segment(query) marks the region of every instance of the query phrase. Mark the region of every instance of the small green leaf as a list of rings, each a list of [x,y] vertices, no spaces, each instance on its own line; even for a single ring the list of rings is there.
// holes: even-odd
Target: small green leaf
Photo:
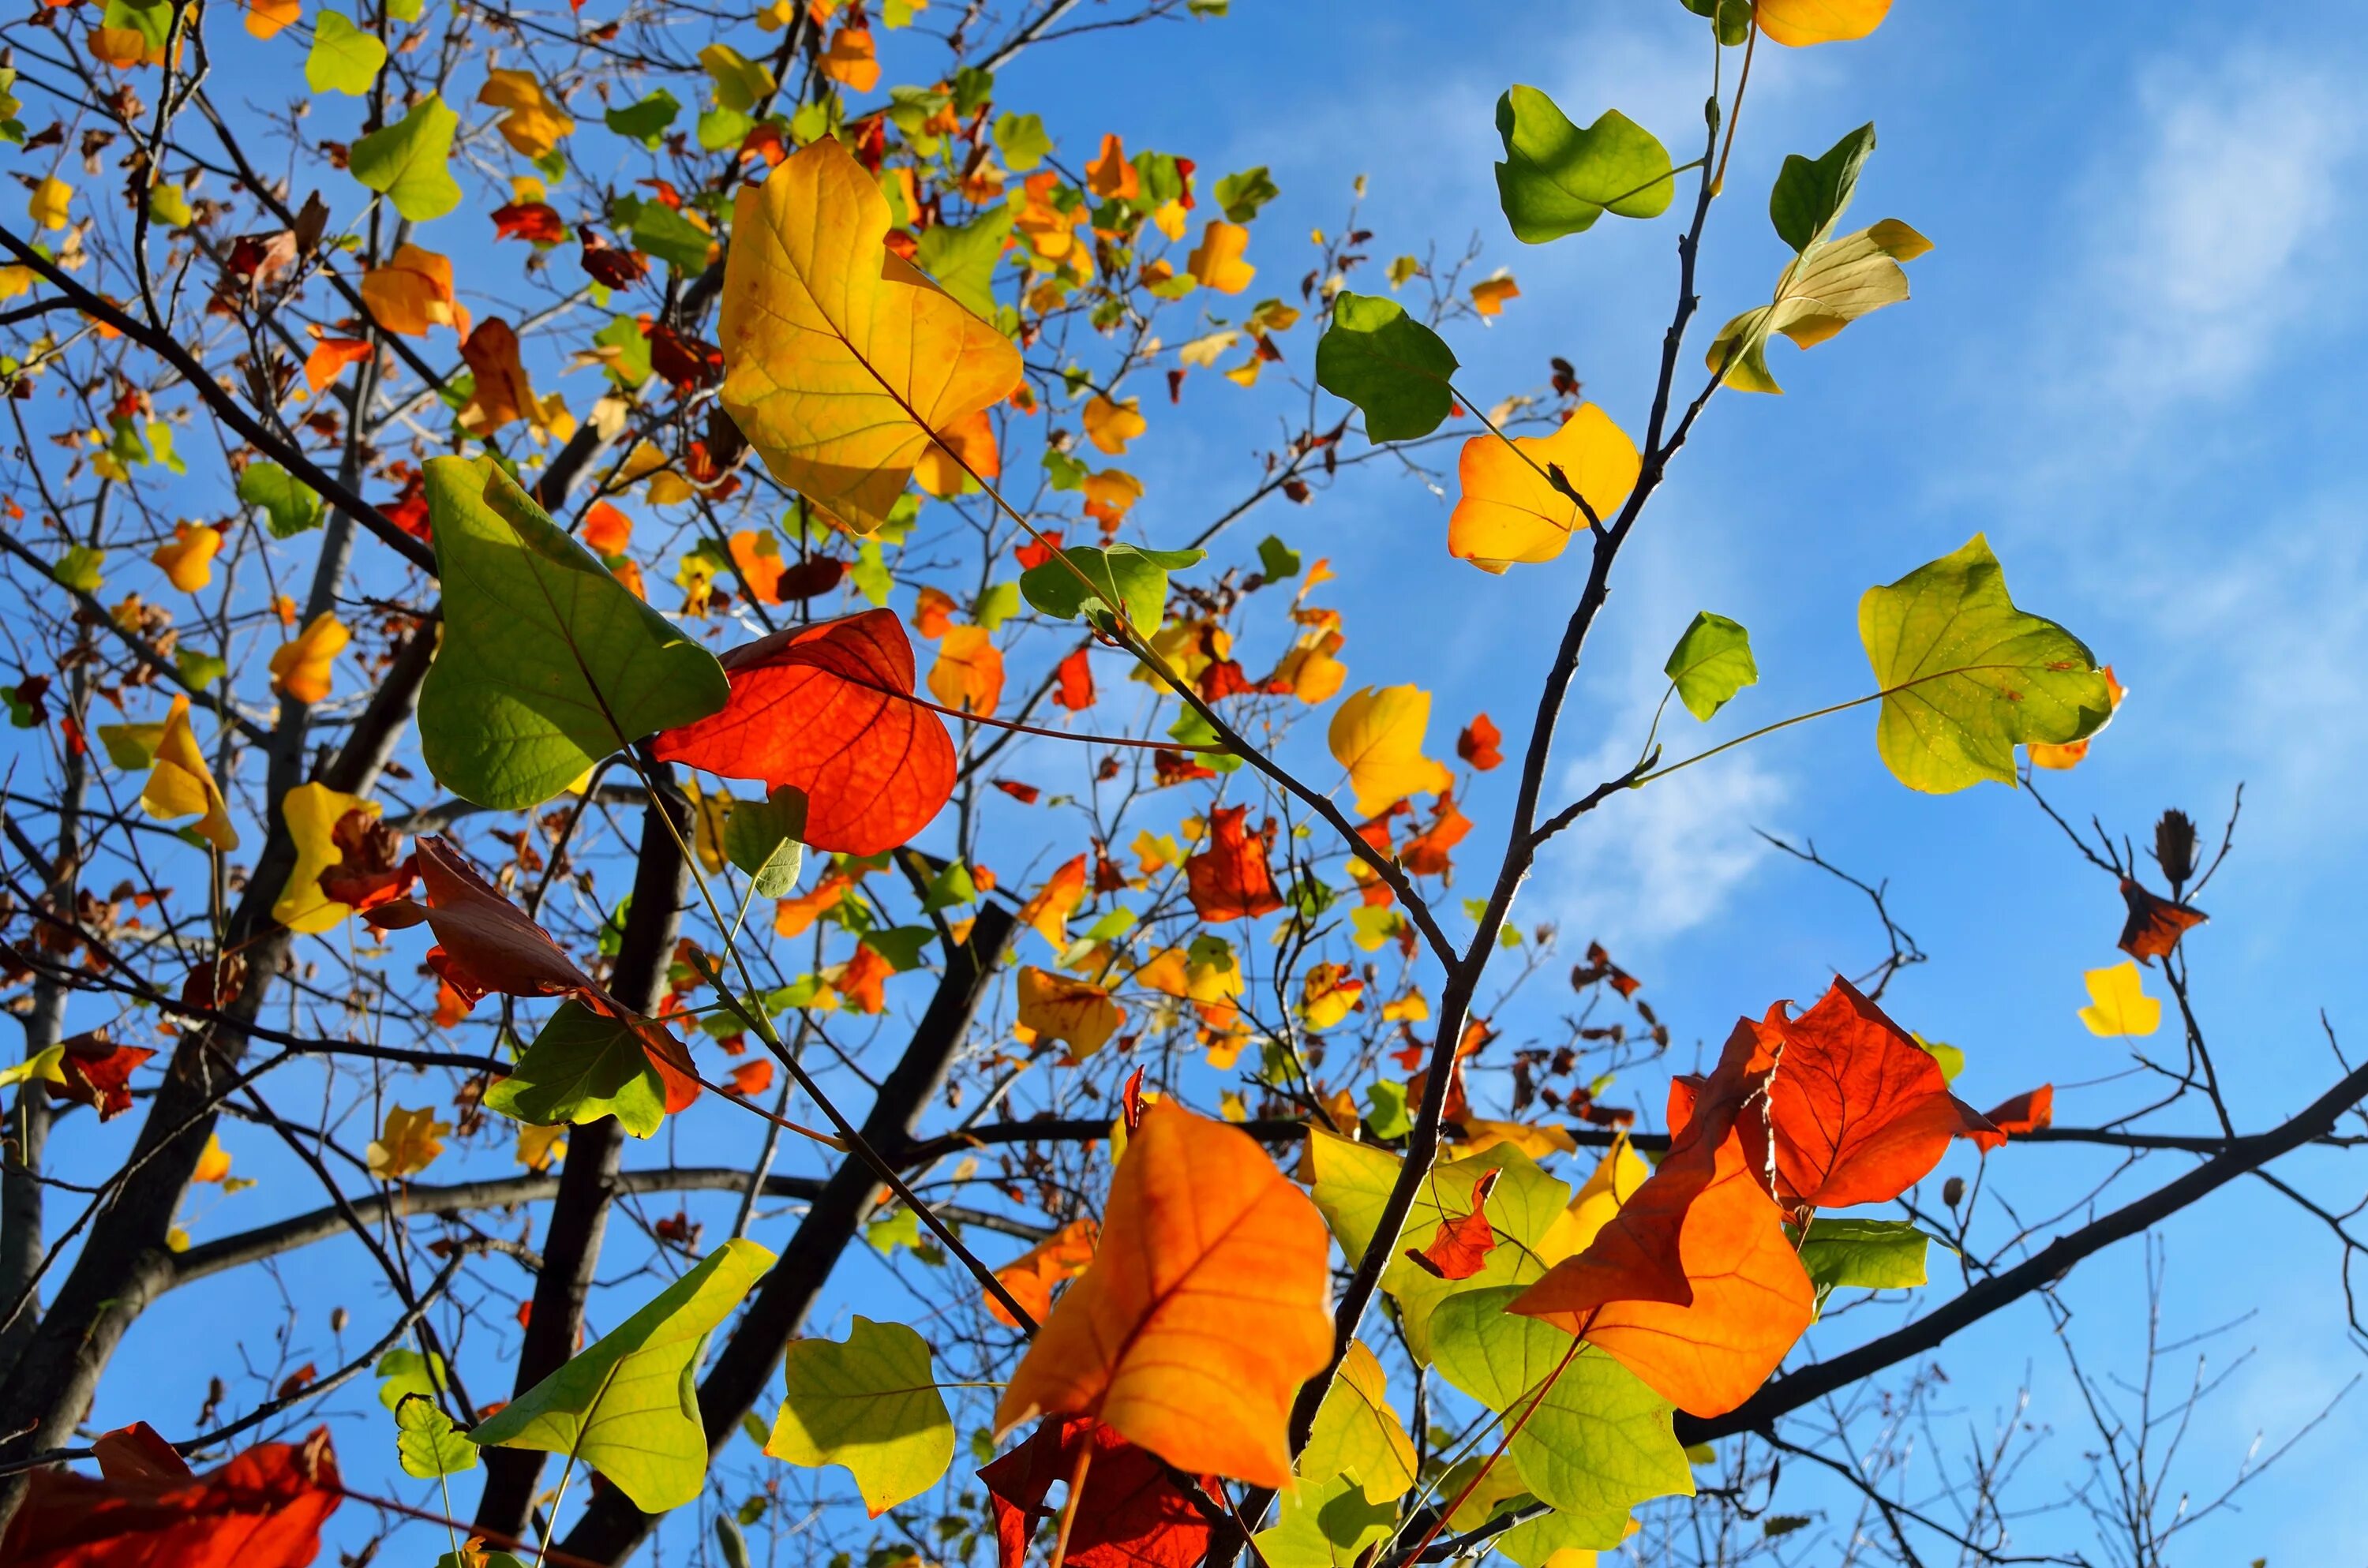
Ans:
[[[1664,669],[1685,707],[1697,720],[1707,721],[1743,687],[1757,684],[1758,674],[1745,627],[1730,619],[1703,610],[1695,617],[1669,655]]]
[[[730,686],[713,656],[622,585],[489,459],[441,457],[427,462],[427,488],[448,619],[443,642],[423,688],[417,722],[423,755],[437,780],[464,799],[503,811],[538,804],[563,790],[601,757],[658,730],[685,724],[723,708]]]
[[[778,85],[771,70],[764,63],[749,60],[729,46],[716,41],[699,50],[697,57],[714,83],[717,103],[729,110],[752,112],[758,101],[771,97]]]
[[[418,21],[423,14],[424,0],[385,0],[386,15],[390,19],[407,23]]]
[[[611,1114],[635,1138],[650,1138],[663,1122],[666,1095],[662,1079],[648,1061],[640,1039],[624,1021],[598,1014],[572,999],[562,1003],[507,1075],[493,1084],[483,1095],[485,1108],[531,1126],[584,1125]]]
[[[991,207],[964,225],[933,225],[918,237],[917,265],[951,297],[980,317],[992,320],[996,307],[992,289],[994,274],[1011,230],[1014,213],[1008,204]]]
[[[176,648],[174,655],[176,667],[184,681],[195,689],[203,690],[227,674],[227,662],[221,656],[187,644]]]
[[[195,215],[181,184],[160,184],[151,187],[148,197],[148,210],[151,220],[170,229],[185,229],[194,222]]]
[[[1283,1497],[1275,1524],[1254,1537],[1258,1558],[1270,1568],[1357,1568],[1391,1532],[1399,1510],[1395,1500],[1371,1500],[1358,1475],[1328,1470],[1310,1471],[1296,1489]]]
[[[862,934],[861,944],[885,958],[898,973],[921,967],[923,950],[936,937],[934,926],[910,926],[871,930]]]
[[[602,358],[606,370],[620,385],[636,389],[645,381],[652,369],[650,340],[632,316],[618,315],[593,335],[594,346],[613,351]]]
[[[461,1473],[477,1467],[477,1449],[457,1430],[454,1422],[431,1397],[418,1392],[404,1393],[395,1408],[399,1462],[405,1472],[417,1479],[431,1479]]]
[[[745,1539],[738,1525],[730,1515],[718,1514],[714,1520],[714,1528],[725,1568],[750,1568],[750,1561]]]
[[[387,57],[386,48],[374,34],[359,28],[342,13],[324,8],[316,13],[314,39],[304,68],[308,86],[315,93],[333,91],[357,97],[366,96]]]
[[[800,876],[808,801],[804,792],[788,785],[773,788],[765,799],[735,802],[723,829],[724,855],[734,865],[752,878],[757,896],[777,899],[786,895]]]
[[[997,118],[993,126],[993,138],[1008,167],[1015,173],[1024,173],[1036,167],[1051,151],[1053,144],[1039,115],[1007,112]]]
[[[998,631],[1005,621],[1019,612],[1023,600],[1019,583],[1007,581],[990,585],[979,597],[973,608],[973,619],[982,627],[990,631]]]
[[[709,1454],[696,1401],[696,1372],[706,1339],[776,1261],[773,1254],[750,1241],[730,1240],[616,1328],[467,1435],[479,1447],[503,1446],[579,1456],[645,1513],[660,1513],[697,1499],[702,1487]]]
[[[1121,605],[1134,630],[1146,635],[1157,629],[1163,617],[1170,573],[1192,567],[1204,558],[1203,551],[1157,551],[1120,544],[1106,547],[1073,546],[1064,551],[1075,569],[1056,559],[1026,570],[1019,585],[1029,603],[1042,612],[1064,620],[1082,614],[1113,614]]]
[[[660,201],[643,202],[632,222],[632,237],[634,246],[673,266],[677,271],[689,275],[704,270],[713,237],[692,223],[678,211]]]
[[[1953,792],[1986,779],[2015,784],[2015,746],[2031,743],[2065,744],[2093,734],[2112,715],[2108,681],[2087,646],[2061,625],[2015,608],[1986,538],[1977,534],[1966,545],[1890,585],[1869,589],[1860,603],[1859,630],[1877,683],[1884,690],[1877,727],[1878,750],[1895,776],[1912,789],[1933,793]]]
[[[740,146],[755,128],[757,121],[744,111],[718,106],[701,112],[697,120],[695,133],[699,144],[704,151],[716,152]]]
[[[1770,194],[1770,215],[1778,234],[1798,254],[1828,238],[1834,225],[1849,207],[1864,161],[1875,147],[1875,128],[1871,122],[1841,139],[1831,150],[1814,161],[1798,154],[1788,154]]]
[[[877,1323],[858,1314],[844,1343],[807,1338],[792,1343],[784,1357],[787,1393],[764,1449],[768,1454],[805,1469],[841,1465],[853,1475],[866,1506],[873,1517],[929,1490],[946,1473],[954,1454],[955,1431],[944,1397],[936,1385],[928,1342],[904,1324]]]
[[[1531,87],[1517,85],[1499,98],[1496,121],[1508,158],[1495,166],[1501,205],[1517,239],[1535,244],[1589,229],[1605,211],[1639,220],[1656,217],[1669,206],[1674,189],[1671,160],[1657,139],[1614,108],[1582,131],[1544,94]]]
[[[1286,580],[1298,574],[1302,566],[1302,557],[1276,536],[1269,535],[1258,547],[1262,575],[1269,582]]]
[[[1369,1085],[1366,1092],[1370,1110],[1365,1120],[1373,1136],[1381,1140],[1396,1140],[1410,1132],[1412,1124],[1408,1112],[1406,1085],[1389,1080],[1378,1080]]]
[[[321,525],[323,506],[316,494],[278,464],[266,459],[250,462],[238,477],[235,492],[242,502],[263,508],[269,531],[276,539],[289,539]]]
[[[75,544],[67,549],[51,569],[51,576],[63,586],[87,594],[97,594],[104,581],[102,570],[107,551],[102,548]]]
[[[1229,222],[1247,224],[1253,220],[1259,209],[1281,194],[1265,165],[1220,177],[1213,188],[1213,199]]]
[[[440,1356],[428,1357],[410,1348],[397,1347],[383,1354],[374,1368],[374,1374],[381,1381],[379,1400],[389,1412],[397,1411],[407,1397],[420,1396],[435,1401],[446,1386],[445,1365]]]
[[[1395,300],[1344,291],[1335,299],[1331,324],[1316,347],[1317,384],[1357,405],[1364,414],[1367,437],[1376,444],[1427,436],[1447,418],[1454,403],[1449,381],[1460,364],[1440,336],[1408,315]]]
[[[1927,1283],[1930,1236],[1911,1221],[1825,1217],[1814,1218],[1799,1250],[1800,1261],[1821,1293],[1837,1288],[1906,1289],[1919,1287]]]
[[[859,550],[858,562],[848,571],[848,578],[873,607],[884,606],[894,590],[894,580],[877,538],[863,540]]]
[[[1748,40],[1754,18],[1753,0],[1681,0],[1688,10],[1713,20],[1719,43],[1728,47],[1740,46]]]
[[[348,168],[362,186],[389,197],[401,217],[415,222],[432,221],[455,210],[463,194],[446,166],[460,117],[433,93],[415,106],[403,120],[364,136],[351,145]]]
[[[656,151],[680,110],[680,103],[662,86],[636,103],[623,108],[611,108],[604,112],[604,122],[611,131],[620,136],[642,142],[648,150]]]

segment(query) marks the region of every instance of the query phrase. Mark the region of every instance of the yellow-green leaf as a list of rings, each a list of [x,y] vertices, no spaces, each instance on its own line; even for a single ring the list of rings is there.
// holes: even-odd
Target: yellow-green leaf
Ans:
[[[387,196],[402,217],[416,223],[441,217],[459,206],[462,192],[446,166],[460,117],[433,93],[413,107],[404,119],[359,139],[350,148],[348,169],[364,187]]]
[[[785,1359],[787,1393],[764,1451],[795,1465],[814,1468],[837,1464],[849,1471],[872,1517],[930,1489],[944,1475],[951,1460],[956,1437],[948,1407],[934,1381],[929,1346],[916,1331],[903,1324],[880,1323],[857,1315],[845,1343],[806,1338],[790,1346]]]
[[[1930,242],[1903,222],[1886,219],[1868,228],[1825,244],[1813,244],[1784,268],[1771,303],[1737,315],[1719,330],[1705,357],[1708,369],[1724,371],[1724,385],[1737,391],[1776,393],[1782,391],[1766,364],[1765,352],[1770,335],[1781,333],[1804,350],[1833,337],[1853,320],[1909,297],[1908,282],[1901,265],[1930,251]]]

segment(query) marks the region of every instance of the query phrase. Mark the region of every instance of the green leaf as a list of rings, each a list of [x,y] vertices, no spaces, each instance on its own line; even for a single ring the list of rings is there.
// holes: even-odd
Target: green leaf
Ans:
[[[926,1492],[946,1473],[953,1455],[956,1436],[946,1402],[935,1383],[928,1344],[909,1326],[880,1323],[857,1315],[845,1343],[806,1338],[791,1344],[785,1358],[787,1395],[764,1449],[768,1454],[803,1468],[843,1465],[852,1475],[872,1517]]]
[[[706,151],[714,152],[739,146],[755,128],[757,121],[744,111],[719,106],[701,112],[696,123],[696,138],[700,146]]]
[[[663,1080],[648,1061],[640,1039],[623,1020],[599,1015],[573,999],[563,1002],[508,1074],[484,1091],[484,1108],[529,1125],[586,1124],[611,1114],[632,1136],[647,1139],[656,1131],[663,1120],[666,1096]]]
[[[1285,580],[1297,575],[1303,566],[1301,557],[1276,536],[1269,535],[1258,545],[1262,575],[1269,582]]]
[[[990,208],[966,223],[959,226],[935,225],[919,235],[917,256],[919,266],[946,293],[982,318],[992,319],[996,307],[992,289],[994,274],[1012,226],[1013,213],[1008,204]]]
[[[643,1513],[660,1513],[697,1499],[702,1487],[709,1453],[695,1398],[697,1365],[709,1333],[732,1312],[775,1261],[773,1254],[746,1239],[732,1239],[626,1321],[468,1434],[473,1443],[576,1455],[611,1483]]]
[[[1400,1246],[1383,1276],[1382,1286],[1396,1301],[1407,1347],[1418,1361],[1428,1361],[1433,1354],[1432,1316],[1446,1301],[1467,1292],[1532,1283],[1551,1267],[1537,1250],[1572,1197],[1568,1185],[1541,1170],[1528,1155],[1504,1143],[1460,1160],[1436,1165],[1418,1191],[1401,1236]],[[1417,1266],[1405,1254],[1429,1244],[1443,1220],[1463,1218],[1471,1212],[1474,1183],[1489,1168],[1503,1171],[1486,1204],[1486,1214],[1497,1242],[1478,1272],[1463,1280],[1442,1279]]]
[[[1616,109],[1608,110],[1584,131],[1572,123],[1545,94],[1517,85],[1499,98],[1496,121],[1508,158],[1495,166],[1501,205],[1517,239],[1535,244],[1588,229],[1605,211],[1639,220],[1656,217],[1669,206],[1674,189],[1671,160],[1659,141]]]
[[[1310,1195],[1352,1265],[1368,1250],[1399,1173],[1403,1160],[1392,1152],[1311,1129],[1308,1152],[1315,1176]]]
[[[206,652],[187,643],[176,648],[174,655],[176,668],[185,682],[195,689],[203,690],[228,673],[227,662],[219,655]]]
[[[1669,655],[1664,669],[1686,708],[1697,720],[1707,721],[1743,687],[1757,684],[1758,674],[1746,629],[1737,621],[1703,610],[1695,617]]]
[[[324,506],[315,494],[278,464],[266,459],[250,462],[238,477],[235,492],[242,502],[264,508],[268,528],[275,539],[289,539],[321,525]]]
[[[324,8],[316,13],[314,39],[305,66],[306,84],[315,93],[333,91],[357,97],[366,96],[387,58],[387,50],[375,35],[359,28],[342,13]]]
[[[1909,298],[1908,280],[1900,264],[1926,255],[1931,244],[1909,225],[1888,218],[1861,232],[1814,245],[1785,267],[1771,303],[1737,315],[1720,329],[1704,358],[1707,367],[1723,374],[1723,383],[1733,390],[1773,393],[1782,391],[1765,363],[1765,350],[1770,334],[1781,333],[1804,350],[1826,341],[1865,314]]]
[[[1399,1511],[1395,1500],[1372,1500],[1358,1476],[1303,1464],[1304,1481],[1282,1498],[1276,1523],[1253,1538],[1258,1559],[1272,1568],[1356,1568],[1391,1531]]]
[[[447,620],[443,642],[422,691],[418,724],[423,755],[437,780],[466,800],[499,810],[536,805],[563,790],[598,759],[657,730],[683,725],[723,708],[729,685],[715,657],[625,588],[489,459],[441,457],[427,462],[427,484]]]
[[[1836,1288],[1908,1289],[1927,1283],[1930,1236],[1911,1221],[1823,1217],[1814,1218],[1799,1250],[1800,1260],[1821,1294]]]
[[[973,608],[973,618],[982,627],[990,631],[999,630],[1003,623],[1019,612],[1023,600],[1019,583],[1007,581],[991,585],[978,598]]]
[[[460,1473],[475,1468],[479,1460],[476,1448],[456,1429],[455,1424],[432,1398],[419,1392],[404,1393],[395,1408],[399,1462],[405,1472],[417,1479],[432,1479]]]
[[[635,247],[672,265],[677,271],[689,275],[702,271],[707,264],[712,236],[691,222],[678,211],[660,201],[644,202],[632,222],[632,239]]]
[[[397,1411],[406,1398],[416,1396],[436,1400],[447,1384],[444,1361],[440,1356],[427,1357],[413,1349],[399,1347],[387,1351],[376,1364],[373,1375],[381,1380],[380,1403],[391,1412]]]
[[[464,1556],[461,1551],[449,1551],[438,1556],[433,1568],[529,1568],[518,1558],[507,1551],[480,1546]],[[419,0],[413,0],[415,10]]]
[[[1427,436],[1447,418],[1454,403],[1449,381],[1460,364],[1440,336],[1407,314],[1395,300],[1344,291],[1335,299],[1331,324],[1316,347],[1316,376],[1319,386],[1352,403],[1364,413],[1367,437],[1376,444]]]
[[[432,221],[451,211],[461,203],[462,192],[446,166],[460,117],[433,93],[415,106],[403,120],[362,137],[351,145],[348,168],[362,186],[389,197],[401,217],[415,222]]]
[[[1508,1528],[1494,1543],[1498,1553],[1520,1568],[1543,1568],[1561,1551],[1587,1551],[1588,1560],[1606,1544],[1606,1539],[1614,1528],[1624,1540],[1630,1522],[1626,1514],[1573,1514],[1553,1510],[1526,1518]]]
[[[1364,1119],[1376,1139],[1393,1140],[1406,1136],[1411,1131],[1412,1121],[1409,1114],[1406,1085],[1391,1080],[1377,1080],[1367,1087],[1367,1100],[1371,1108]]]
[[[1875,129],[1872,122],[1843,137],[1830,151],[1813,161],[1799,154],[1788,154],[1770,193],[1770,216],[1778,234],[1798,254],[1830,237],[1831,229],[1850,205],[1863,163],[1875,146]]]
[[[916,1251],[922,1244],[921,1225],[916,1213],[908,1206],[900,1206],[871,1220],[866,1225],[866,1241],[883,1256],[892,1256],[898,1246]]]
[[[1925,792],[1948,793],[1987,779],[2015,784],[2014,747],[2034,742],[2063,744],[2092,734],[2111,718],[2108,681],[2087,646],[2062,626],[2015,608],[1986,538],[1978,534],[1959,551],[1919,568],[1891,585],[1870,588],[1860,603],[1859,628],[1877,684],[1884,689],[1876,733],[1880,755],[1900,782]]]
[[[1372,1351],[1357,1341],[1326,1393],[1296,1469],[1308,1478],[1350,1474],[1365,1479],[1366,1494],[1377,1501],[1395,1500],[1411,1489],[1417,1477],[1417,1456],[1397,1412],[1387,1402],[1386,1375]]]
[[[1007,112],[996,119],[991,133],[1008,168],[1016,173],[1024,173],[1036,167],[1051,151],[1053,144],[1039,115]]]
[[[1966,1056],[1962,1049],[1947,1042],[1929,1040],[1919,1035],[1911,1033],[1911,1037],[1918,1046],[1932,1056],[1941,1068],[1945,1082],[1952,1083],[1964,1068]]]
[[[698,51],[698,59],[714,83],[717,104],[730,110],[752,113],[757,101],[772,96],[778,85],[771,70],[762,62],[750,61],[730,46],[719,42],[708,44]]]
[[[1146,636],[1157,629],[1163,618],[1169,574],[1191,567],[1204,558],[1204,551],[1144,551],[1123,543],[1107,547],[1074,546],[1064,549],[1070,566],[1056,558],[1025,571],[1019,584],[1028,602],[1042,612],[1064,620],[1085,614],[1112,614],[1121,605],[1133,629]]]
[[[935,927],[924,926],[910,926],[871,930],[863,934],[861,943],[888,960],[897,972],[905,972],[921,966],[923,950],[936,937]]]
[[[141,35],[150,53],[161,51],[169,40],[173,11],[168,0],[108,0],[104,7],[100,25],[106,28],[136,31]]]
[[[726,858],[754,880],[757,895],[768,898],[784,897],[801,875],[803,850],[801,836],[805,828],[808,801],[804,792],[791,786],[774,787],[765,799],[735,802],[723,828],[723,844]]]
[[[974,65],[963,65],[956,71],[952,79],[953,106],[958,115],[966,118],[974,114],[991,100],[995,77],[993,72]]]
[[[97,594],[104,581],[102,568],[107,551],[102,548],[75,544],[68,548],[51,570],[52,577],[63,586],[87,594]]]
[[[1213,188],[1213,198],[1228,221],[1236,223],[1247,223],[1253,220],[1259,209],[1281,194],[1265,165],[1220,177]]]
[[[618,315],[593,335],[594,345],[615,351],[602,359],[606,370],[620,385],[635,389],[644,383],[652,369],[650,340],[632,316]]]
[[[718,1514],[714,1520],[714,1528],[725,1568],[750,1568],[750,1561],[746,1541],[739,1526],[729,1514]]]
[[[1692,1494],[1693,1485],[1683,1450],[1673,1437],[1673,1408],[1606,1353],[1588,1346],[1563,1366],[1574,1342],[1569,1334],[1538,1320],[1515,1318],[1505,1311],[1520,1286],[1465,1292],[1443,1303],[1433,1322],[1438,1368],[1446,1380],[1520,1427],[1509,1450],[1530,1492],[1571,1517],[1573,1528],[1590,1536],[1569,1543],[1596,1550],[1616,1546],[1624,1536],[1629,1510],[1652,1496]]]
[[[171,229],[185,229],[194,222],[195,215],[182,185],[159,183],[150,188],[148,195],[148,210],[151,220]]]
[[[642,142],[648,150],[656,151],[680,110],[680,103],[662,86],[638,102],[624,108],[611,108],[604,112],[604,122],[613,133]]]

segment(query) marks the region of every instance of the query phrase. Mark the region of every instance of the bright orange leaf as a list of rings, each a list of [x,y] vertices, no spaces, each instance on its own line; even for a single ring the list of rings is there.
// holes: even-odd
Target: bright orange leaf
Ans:
[[[994,646],[988,629],[975,624],[951,627],[942,640],[928,682],[931,696],[947,708],[991,717],[998,705],[1004,681],[1004,664],[1001,652]]]
[[[1186,870],[1190,899],[1201,920],[1214,922],[1258,918],[1283,907],[1267,861],[1267,847],[1263,838],[1247,833],[1247,805],[1214,809],[1209,815],[1207,835],[1201,850],[1186,860]]]
[[[1124,1022],[1125,1011],[1100,987],[1024,965],[1018,974],[1018,1022],[1042,1040],[1057,1040],[1067,1046],[1069,1061],[1080,1062],[1097,1052]]]
[[[1562,554],[1574,532],[1589,527],[1585,511],[1554,484],[1550,474],[1558,467],[1567,483],[1607,526],[1634,487],[1642,463],[1634,445],[1599,406],[1583,403],[1559,429],[1544,437],[1520,437],[1508,443],[1493,433],[1474,437],[1463,449],[1458,469],[1463,494],[1450,518],[1449,552],[1493,574],[1503,574],[1511,564],[1547,562]]]
[[[1018,923],[1035,930],[1059,953],[1067,944],[1066,922],[1084,900],[1087,884],[1087,857],[1081,854],[1058,868],[1043,885],[1020,909]]]
[[[1091,1262],[1099,1238],[1099,1223],[1088,1217],[1074,1220],[1010,1263],[995,1271],[996,1279],[1040,1323],[1050,1313],[1053,1288],[1077,1277]],[[1008,1326],[1019,1326],[995,1295],[981,1291],[989,1313]]]

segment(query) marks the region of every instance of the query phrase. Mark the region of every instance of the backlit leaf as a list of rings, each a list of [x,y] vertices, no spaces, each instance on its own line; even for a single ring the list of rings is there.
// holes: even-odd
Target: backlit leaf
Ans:
[[[315,93],[333,91],[357,97],[365,96],[386,59],[386,48],[374,34],[359,28],[343,13],[324,8],[315,13],[315,36],[304,67],[307,85]]]
[[[1668,659],[1664,670],[1688,710],[1698,720],[1707,721],[1743,687],[1756,684],[1759,676],[1745,627],[1725,617],[1703,611],[1698,612]]]
[[[478,1462],[478,1449],[458,1431],[452,1419],[430,1397],[418,1393],[404,1394],[395,1410],[399,1462],[405,1473],[419,1479],[436,1479],[474,1469]]]
[[[1765,353],[1770,335],[1780,333],[1805,350],[1826,341],[1865,314],[1909,298],[1908,280],[1900,264],[1917,259],[1932,248],[1930,241],[1904,222],[1887,218],[1866,230],[1815,244],[1786,266],[1770,304],[1737,315],[1719,329],[1705,356],[1707,368],[1723,373],[1723,385],[1739,391],[1776,393],[1782,391],[1766,364]]]
[[[1495,119],[1507,158],[1495,166],[1501,205],[1517,239],[1535,244],[1588,229],[1606,211],[1623,217],[1650,220],[1668,209],[1674,192],[1671,161],[1661,142],[1616,109],[1609,109],[1584,131],[1571,122],[1546,95],[1531,86],[1515,85],[1499,98]]]
[[[415,104],[403,119],[363,137],[351,144],[349,170],[363,186],[388,197],[403,218],[414,222],[430,222],[458,208],[463,194],[446,166],[460,117],[435,93]]]
[[[2145,994],[2141,972],[2134,962],[2125,961],[2111,967],[2085,971],[2084,979],[2092,1005],[2079,1009],[2078,1017],[2091,1033],[2105,1037],[2146,1037],[2156,1033],[2161,1023],[2161,1002]]]
[[[1122,607],[1128,624],[1144,636],[1157,630],[1163,618],[1170,574],[1196,565],[1206,556],[1203,551],[1145,551],[1122,543],[1107,547],[1070,546],[1058,557],[1024,571],[1019,586],[1028,602],[1042,612],[1064,619],[1115,614]]]
[[[1410,685],[1386,687],[1363,687],[1342,701],[1328,728],[1327,738],[1332,756],[1349,774],[1359,813],[1370,816],[1415,793],[1444,793],[1454,782],[1447,767],[1422,753],[1431,699],[1429,692]]]
[[[927,1491],[943,1476],[952,1459],[956,1436],[944,1397],[935,1384],[928,1345],[912,1328],[854,1315],[846,1342],[803,1338],[790,1345],[784,1360],[788,1393],[764,1448],[768,1454],[805,1468],[842,1465],[854,1476],[864,1503],[872,1517]]]
[[[1800,1246],[1800,1260],[1821,1294],[1838,1288],[1905,1289],[1918,1287],[1927,1283],[1927,1256],[1931,1238],[1912,1221],[1820,1216],[1813,1221]]]
[[[659,1129],[666,1110],[665,1084],[646,1058],[640,1035],[620,1019],[600,1015],[571,998],[556,1010],[510,1072],[485,1089],[485,1108],[530,1125],[587,1124],[612,1114],[632,1136],[647,1139]]]
[[[1501,574],[1513,563],[1539,563],[1560,557],[1574,533],[1588,528],[1588,513],[1551,479],[1555,470],[1607,527],[1627,498],[1641,471],[1641,459],[1633,442],[1599,405],[1587,403],[1549,437],[1518,437],[1509,444],[1493,433],[1474,437],[1464,444],[1458,462],[1462,494],[1450,518],[1449,552],[1486,571]]]

